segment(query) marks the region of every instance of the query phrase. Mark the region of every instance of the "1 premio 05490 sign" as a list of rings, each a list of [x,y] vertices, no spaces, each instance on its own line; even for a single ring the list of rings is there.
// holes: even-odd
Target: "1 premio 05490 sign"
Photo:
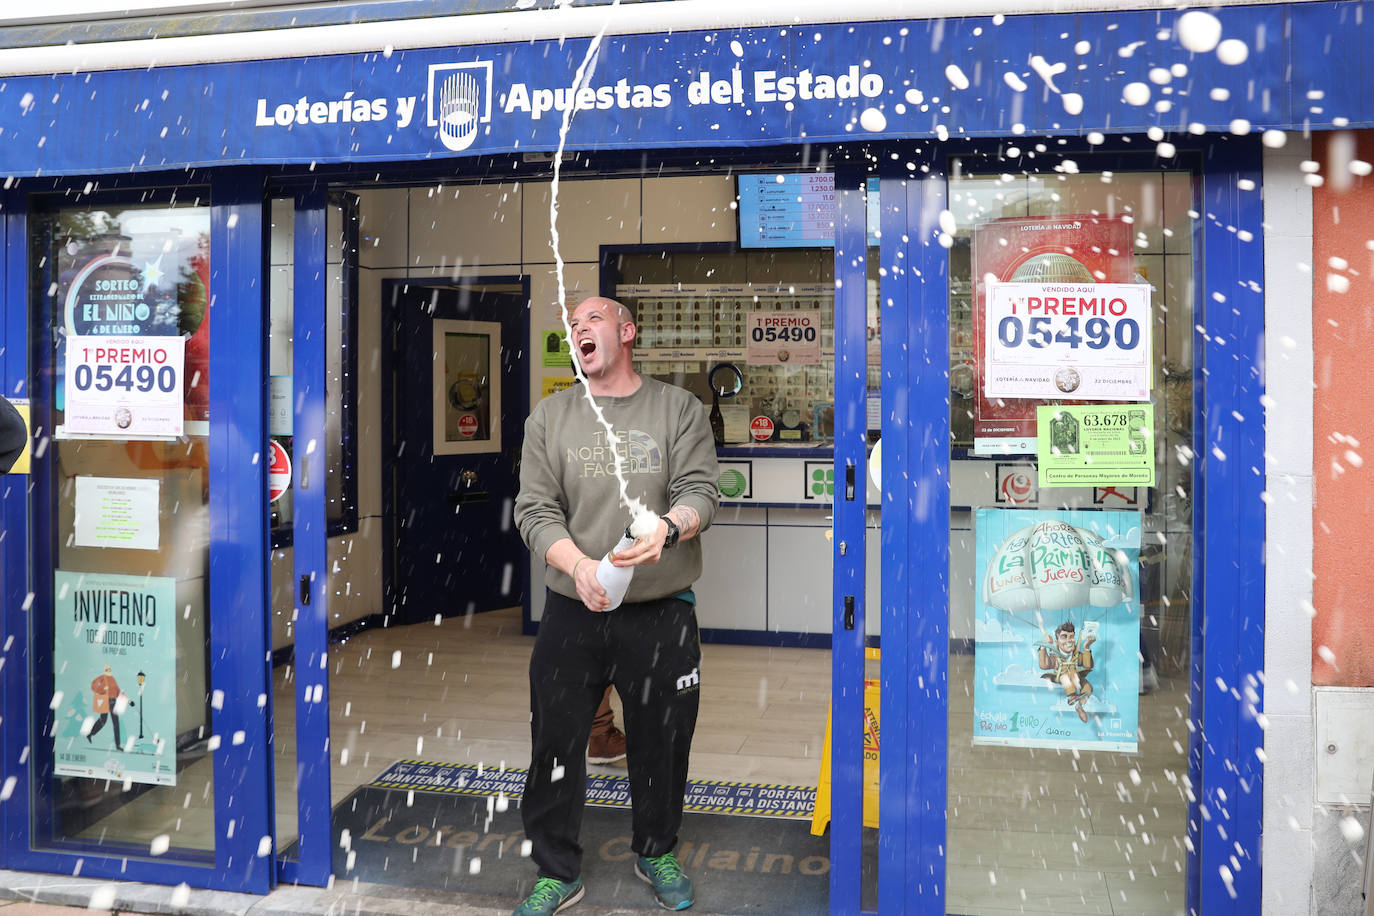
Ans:
[[[112,436],[127,439],[177,437],[183,434],[184,422],[183,384],[185,341],[181,336],[141,336],[137,337],[75,336],[66,338],[64,425],[68,433]]]
[[[984,324],[986,362],[983,391],[988,397],[1041,399],[1140,400],[1149,399],[1151,339],[1150,286],[1140,283],[1068,283],[1048,284],[1009,282],[988,284],[987,312]]]

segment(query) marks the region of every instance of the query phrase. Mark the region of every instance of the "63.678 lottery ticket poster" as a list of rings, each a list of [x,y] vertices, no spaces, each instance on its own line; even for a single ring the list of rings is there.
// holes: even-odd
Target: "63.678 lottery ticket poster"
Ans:
[[[1130,224],[1118,219],[1081,216],[997,219],[976,226],[972,233],[973,331],[975,352],[974,437],[975,454],[1032,453],[1036,450],[1036,407],[1050,400],[1096,398],[1122,400],[1148,399],[1150,347],[1148,287],[1136,288]]]

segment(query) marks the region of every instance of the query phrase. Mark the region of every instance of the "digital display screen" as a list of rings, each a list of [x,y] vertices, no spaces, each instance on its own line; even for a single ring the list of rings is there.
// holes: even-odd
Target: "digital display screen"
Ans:
[[[780,174],[748,174],[738,176],[739,243],[741,248],[789,248],[834,247],[835,201],[834,173],[784,173]],[[878,178],[869,178],[867,184],[868,246],[879,245],[876,233],[879,223]]]

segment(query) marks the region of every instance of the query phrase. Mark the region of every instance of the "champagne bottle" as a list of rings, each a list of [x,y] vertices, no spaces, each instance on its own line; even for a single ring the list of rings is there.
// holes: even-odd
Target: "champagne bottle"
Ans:
[[[712,430],[715,445],[719,447],[725,445],[725,426],[718,396],[713,392],[712,408],[709,415],[709,423]]]
[[[596,571],[596,578],[605,591],[610,602],[608,610],[615,610],[623,601],[634,572],[634,566],[618,567],[613,565],[612,558],[617,554],[627,550],[635,543],[635,539],[627,528],[623,537],[601,560]]]

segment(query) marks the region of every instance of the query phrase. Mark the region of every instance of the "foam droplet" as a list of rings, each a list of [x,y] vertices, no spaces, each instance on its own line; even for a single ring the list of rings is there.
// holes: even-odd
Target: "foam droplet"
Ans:
[[[1206,53],[1215,48],[1220,40],[1222,32],[1222,26],[1218,18],[1209,13],[1201,11],[1189,11],[1180,17],[1177,24],[1178,37],[1181,44],[1188,50],[1194,53]]]
[[[1140,82],[1131,82],[1123,88],[1122,96],[1124,101],[1133,106],[1142,106],[1148,103],[1151,94],[1151,90],[1147,84]]]
[[[1216,51],[1218,59],[1224,64],[1231,66],[1235,66],[1245,62],[1248,58],[1249,50],[1245,42],[1238,39],[1228,39],[1218,45]]]
[[[871,132],[881,132],[885,130],[887,126],[887,120],[883,112],[876,108],[867,108],[860,115],[860,124],[864,130]]]

